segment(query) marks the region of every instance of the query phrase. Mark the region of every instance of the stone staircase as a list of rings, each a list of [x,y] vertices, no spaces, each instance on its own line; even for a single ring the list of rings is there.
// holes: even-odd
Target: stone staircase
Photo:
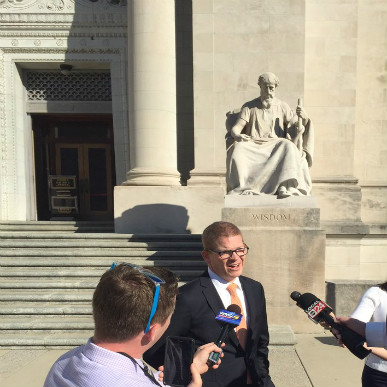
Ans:
[[[181,283],[192,279],[204,271],[205,265],[200,256],[201,246],[200,236],[187,234],[169,235],[162,234],[148,235],[114,234],[112,223],[69,222],[0,222],[0,347],[5,348],[65,348],[82,344],[92,335],[93,327],[91,303],[92,295],[99,278],[110,266],[113,261],[134,263],[140,265],[151,265],[167,267],[178,275]]]

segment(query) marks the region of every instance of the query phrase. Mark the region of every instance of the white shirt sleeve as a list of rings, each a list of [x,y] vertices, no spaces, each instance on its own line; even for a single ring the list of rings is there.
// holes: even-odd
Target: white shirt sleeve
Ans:
[[[374,314],[376,307],[380,304],[380,299],[377,287],[372,287],[366,291],[360,300],[357,306],[353,312],[350,317],[357,319],[363,322],[369,322]]]
[[[387,349],[387,339],[386,326],[386,322],[370,322],[366,324],[366,337],[367,345],[371,347],[383,347]]]

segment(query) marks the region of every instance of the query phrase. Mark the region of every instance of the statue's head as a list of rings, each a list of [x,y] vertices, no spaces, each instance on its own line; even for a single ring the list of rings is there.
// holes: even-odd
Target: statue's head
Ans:
[[[270,72],[266,72],[266,73],[261,74],[258,79],[258,84],[261,88],[262,86],[262,85],[270,83],[275,85],[276,88],[279,84],[279,79],[275,74]]]
[[[261,98],[265,100],[273,98],[275,95],[275,90],[276,88],[279,84],[279,79],[274,73],[268,72],[265,73],[261,74],[258,79],[258,85],[260,86],[261,92]]]

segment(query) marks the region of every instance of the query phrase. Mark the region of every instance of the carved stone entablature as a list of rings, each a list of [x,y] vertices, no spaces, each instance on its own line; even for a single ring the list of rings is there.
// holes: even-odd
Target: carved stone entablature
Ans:
[[[127,33],[121,32],[120,33],[108,31],[103,34],[97,34],[92,31],[82,33],[70,31],[71,32],[53,31],[49,30],[45,32],[29,31],[28,32],[20,31],[4,32],[0,31],[0,37],[9,38],[70,38],[91,38],[89,37],[98,38],[114,38],[116,39],[121,38],[125,39],[127,37]]]
[[[94,12],[99,12],[109,10],[109,12],[122,12],[122,7],[126,5],[126,0],[97,0],[95,1],[85,0],[16,0],[0,0],[0,9],[3,8],[11,11],[19,12],[22,10],[31,10],[31,8],[39,10],[43,12],[73,12],[81,10],[93,9]]]
[[[22,54],[61,54],[65,55],[70,54],[94,54],[103,55],[120,54],[121,50],[117,48],[107,48],[97,49],[89,48],[91,49],[83,48],[77,49],[51,48],[39,48],[31,47],[27,48],[15,47],[10,47],[8,48],[2,48],[0,51],[5,54],[15,53]],[[32,57],[28,59],[23,59],[23,61],[28,62],[36,62],[36,57]],[[46,58],[45,60],[46,62],[53,61],[58,61],[54,58]],[[93,57],[92,61],[97,61],[99,60]],[[100,60],[102,61],[105,59],[101,58]],[[83,60],[87,60],[86,58]]]
[[[26,28],[36,27],[37,24],[50,24],[55,25],[60,24],[64,24],[72,27],[77,26],[85,28],[90,26],[107,27],[124,27],[127,25],[126,18],[126,12],[122,13],[103,13],[99,14],[85,13],[51,14],[45,13],[0,13],[0,21],[3,28],[4,25],[21,24],[26,24]],[[35,26],[31,26],[32,23]]]

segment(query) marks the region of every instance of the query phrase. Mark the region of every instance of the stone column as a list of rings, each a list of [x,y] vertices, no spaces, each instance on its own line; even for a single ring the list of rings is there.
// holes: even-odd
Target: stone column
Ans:
[[[234,61],[230,57],[226,59],[227,65],[219,65],[222,61],[217,53],[218,45],[217,37],[224,31],[217,30],[216,14],[214,0],[192,1],[193,17],[193,76],[194,98],[194,121],[195,131],[194,136],[195,168],[190,172],[191,178],[187,181],[188,186],[225,186],[226,158],[224,137],[224,133],[225,109],[219,109],[218,100],[224,100],[223,96],[219,98],[219,79],[216,73],[219,69],[223,75],[227,66]]]
[[[148,186],[167,185],[179,185],[179,176],[177,169],[176,119],[176,72],[175,49],[175,5],[174,0],[129,0],[128,5],[128,81],[130,148],[130,169],[127,173],[127,180],[123,185],[144,185]]]

